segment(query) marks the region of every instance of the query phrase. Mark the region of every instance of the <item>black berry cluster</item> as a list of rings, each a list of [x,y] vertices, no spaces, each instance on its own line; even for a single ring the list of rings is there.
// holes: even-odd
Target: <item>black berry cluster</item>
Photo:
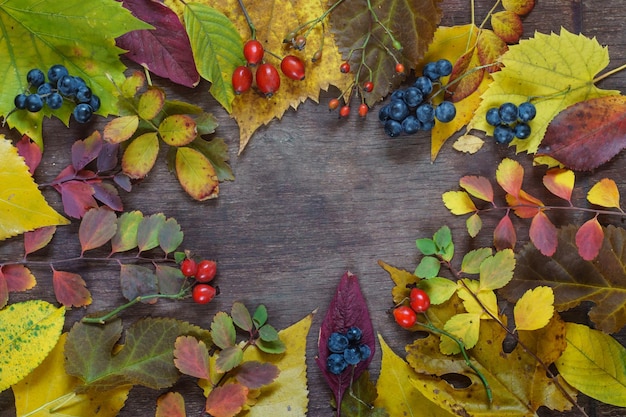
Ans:
[[[356,365],[360,362],[368,359],[371,354],[371,350],[369,346],[361,342],[362,332],[358,327],[353,326],[347,329],[344,333],[338,332],[334,332],[329,336],[327,344],[330,353],[327,359],[327,367],[328,371],[336,375],[340,374],[350,365]]]
[[[28,88],[26,92],[18,94],[14,99],[14,103],[17,109],[25,109],[31,112],[40,112],[46,104],[52,110],[60,109],[66,99],[75,103],[73,115],[77,122],[82,123],[89,121],[93,113],[100,108],[100,98],[92,92],[83,79],[79,77],[70,75],[65,66],[58,64],[49,68],[46,82],[46,76],[42,70],[36,68],[29,71],[27,75]]]
[[[523,140],[529,137],[531,133],[531,129],[528,123],[536,116],[536,108],[534,104],[527,100],[519,105],[509,102],[504,103],[497,107],[490,108],[486,114],[486,122],[495,127],[493,135],[496,142],[500,144],[508,144],[515,138]]]
[[[435,85],[441,85],[440,78],[452,74],[452,64],[446,58],[437,61],[426,63],[421,76],[417,78],[413,85],[403,89],[399,89],[393,92],[389,103],[381,107],[379,111],[379,119],[384,126],[385,133],[391,137],[396,137],[402,134],[413,134],[421,130],[428,131],[434,127],[436,119],[444,123],[452,121],[456,115],[456,108],[452,102],[444,101],[436,106],[432,104],[432,95]]]

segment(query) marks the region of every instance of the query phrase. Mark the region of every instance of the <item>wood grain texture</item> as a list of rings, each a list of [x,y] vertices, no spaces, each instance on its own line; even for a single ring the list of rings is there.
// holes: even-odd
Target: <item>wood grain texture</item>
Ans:
[[[378,259],[411,271],[416,264],[415,238],[431,236],[442,224],[451,227],[459,253],[490,244],[490,232],[498,219],[486,217],[483,234],[473,240],[467,237],[463,218],[450,215],[441,202],[441,193],[458,187],[458,179],[465,174],[493,177],[498,162],[505,157],[517,158],[527,169],[525,180],[531,194],[544,195],[540,187],[543,170],[532,170],[529,157],[489,142],[475,156],[460,155],[447,143],[435,163],[430,163],[430,140],[426,134],[390,139],[385,136],[375,116],[375,108],[365,121],[354,115],[344,121],[328,111],[325,104],[337,91],[322,93],[321,106],[310,101],[256,132],[243,154],[237,156],[238,127],[208,94],[208,83],[201,83],[195,90],[174,86],[158,78],[155,83],[165,88],[169,97],[196,103],[215,115],[221,123],[216,134],[227,141],[236,181],[222,184],[219,199],[202,203],[193,202],[183,191],[160,158],[154,171],[130,193],[122,193],[126,210],[140,210],[146,213],[161,212],[178,220],[185,234],[184,247],[218,261],[220,296],[207,306],[195,306],[192,301],[135,306],[122,315],[126,325],[143,316],[171,316],[207,327],[214,313],[229,308],[236,299],[252,307],[262,302],[267,305],[272,323],[281,329],[319,308],[308,338],[307,359],[310,396],[309,417],[330,416],[329,393],[313,360],[319,325],[341,276],[347,269],[359,276],[375,327],[399,355],[411,336],[393,324],[389,315],[391,280],[377,264]],[[600,44],[609,45],[613,68],[626,61],[625,8],[620,0],[598,1],[538,1],[535,10],[524,19],[526,38],[535,32],[558,32],[560,27],[597,37]],[[44,125],[46,153],[35,178],[39,184],[52,180],[69,161],[69,146],[105,124],[100,119],[87,126],[66,128],[54,119]],[[118,270],[115,265],[81,264],[73,268],[82,273],[95,299],[87,311],[109,309],[124,302],[118,287]],[[578,174],[574,200],[584,204],[585,193],[591,183],[605,177],[616,179],[619,189],[626,190],[623,153],[595,173]],[[76,224],[59,230],[53,244],[32,259],[61,259],[80,252]],[[154,415],[155,402],[160,392],[135,387],[120,417]],[[49,268],[37,267],[38,287],[24,294],[11,294],[10,303],[36,297],[54,301]],[[470,21],[468,0],[444,0],[442,4],[444,25],[464,24]],[[184,378],[173,388],[185,394],[189,416],[202,415],[204,397],[191,380]],[[623,416],[623,410],[581,397],[581,403],[591,417]],[[21,258],[19,240],[0,243],[0,260]],[[0,393],[0,417],[15,415],[11,390]],[[601,87],[619,89],[626,80],[626,75],[618,74],[602,82]],[[66,330],[86,313],[82,308],[68,311]],[[477,1],[477,16],[484,16],[494,2]],[[44,193],[53,207],[60,208],[60,196],[48,190]],[[582,216],[554,216],[558,224],[581,221]],[[378,374],[381,355],[378,351],[369,369],[375,378]],[[527,240],[528,223],[518,222],[520,239]],[[577,413],[556,413],[541,408],[540,416],[573,416]],[[585,320],[584,310],[566,313],[575,319]],[[2,128],[1,132],[16,140],[20,135]],[[626,333],[617,336],[625,344]],[[614,220],[602,218],[603,225]]]

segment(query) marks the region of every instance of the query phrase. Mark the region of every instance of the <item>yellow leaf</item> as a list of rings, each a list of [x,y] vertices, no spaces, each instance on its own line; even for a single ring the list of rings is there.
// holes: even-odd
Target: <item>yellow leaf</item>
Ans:
[[[219,182],[216,174],[215,169],[211,163],[203,154],[196,150],[188,147],[179,147],[176,152],[175,164],[177,176],[182,187],[190,196],[199,201],[203,201],[209,199],[217,197],[219,192]]]
[[[422,376],[417,374],[403,359],[396,355],[386,343],[379,333],[378,338],[381,347],[382,357],[380,374],[376,386],[378,394],[373,406],[384,408],[390,416],[410,416],[415,415],[414,410],[419,410],[419,415],[427,415],[431,417],[454,417],[452,413],[436,405],[424,394],[416,388]],[[407,380],[416,380],[416,384],[407,384]]]
[[[119,387],[109,391],[87,391],[76,394],[75,390],[81,385],[81,380],[66,373],[65,368],[64,348],[67,333],[63,333],[60,337],[55,347],[41,364],[24,379],[12,387],[15,398],[16,411],[18,416],[29,415],[36,417],[56,416],[77,417],[91,416],[108,417],[116,417],[123,406],[132,386],[128,385]]]
[[[613,337],[600,331],[591,329],[581,324],[567,323],[566,328],[567,348],[555,363],[560,374],[569,384],[578,389],[583,393],[604,403],[615,405],[621,407],[626,407],[626,349],[617,342]]]
[[[479,290],[495,290],[503,287],[509,283],[513,277],[513,272],[516,264],[514,252],[510,249],[504,249],[485,259],[483,261],[480,265],[480,283]]]
[[[445,206],[450,210],[452,214],[457,215],[463,215],[472,212],[476,212],[477,209],[470,197],[468,193],[464,191],[448,191],[443,194],[442,197]]]
[[[560,34],[547,34],[536,33],[533,38],[520,41],[519,45],[512,45],[501,58],[503,70],[492,74],[494,80],[482,97],[482,101],[468,127],[470,129],[478,129],[492,135],[494,128],[485,121],[486,112],[491,108],[500,106],[504,102],[522,103],[530,97],[539,97],[533,101],[537,109],[537,115],[530,123],[532,131],[528,139],[512,141],[518,152],[536,153],[550,121],[562,110],[575,103],[593,98],[619,94],[618,90],[602,90],[595,86],[593,82],[595,75],[608,65],[609,59],[607,48],[601,46],[596,40],[561,29]]]
[[[121,165],[124,173],[132,179],[140,179],[145,177],[153,167],[157,158],[159,150],[159,140],[156,132],[147,132],[136,138],[131,141],[124,151]]]
[[[300,417],[306,415],[308,407],[308,396],[306,366],[306,341],[313,318],[313,312],[296,323],[285,329],[279,331],[280,339],[286,344],[286,351],[280,355],[264,353],[257,349],[247,348],[244,354],[244,361],[254,360],[274,364],[280,369],[280,373],[273,383],[267,387],[247,413],[245,417],[265,417],[269,416],[294,417]]]
[[[485,308],[497,317],[498,308],[497,305],[497,297],[492,289],[480,289],[480,281],[468,279],[463,279],[458,285],[458,295],[463,301],[463,305],[467,312],[481,315],[481,319],[489,319],[492,317],[485,312]],[[475,295],[480,302],[476,301]]]
[[[443,329],[461,340],[467,350],[474,347],[478,341],[480,332],[480,313],[461,313],[450,318],[445,324]],[[440,351],[444,354],[450,355],[457,354],[461,352],[459,345],[451,338],[441,334],[440,341]]]
[[[461,136],[454,142],[453,147],[457,151],[466,153],[473,154],[477,152],[481,149],[484,144],[484,140],[477,136],[470,134],[466,134]]]
[[[113,143],[121,143],[131,138],[138,128],[139,122],[138,116],[134,115],[127,116],[123,116],[115,118],[105,125],[103,132],[103,136],[104,140]]]
[[[408,298],[410,293],[409,286],[417,283],[421,280],[417,276],[410,272],[405,270],[399,269],[380,260],[377,263],[389,274],[395,285],[392,289],[393,302],[397,304],[401,303]]]
[[[551,287],[544,286],[540,286],[529,290],[516,302],[514,309],[514,318],[517,331],[524,330],[536,330],[542,328],[548,324],[554,313],[554,294]]]
[[[2,135],[0,135],[0,241],[16,235],[42,227],[70,223],[67,219],[60,215],[48,205],[29,172],[28,168],[23,159],[18,153],[16,148]]]
[[[606,178],[604,178],[594,185],[589,191],[587,195],[587,198],[590,203],[604,207],[620,209],[620,196],[618,188],[614,180]]]
[[[65,307],[58,308],[47,302],[39,300],[33,300],[10,305],[0,311],[0,392],[21,380],[40,364],[54,347],[60,335],[64,321]]]

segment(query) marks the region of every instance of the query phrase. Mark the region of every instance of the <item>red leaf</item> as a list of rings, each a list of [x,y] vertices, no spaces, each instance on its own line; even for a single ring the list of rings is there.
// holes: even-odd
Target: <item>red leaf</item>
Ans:
[[[18,291],[25,291],[33,288],[36,284],[36,280],[29,269],[23,265],[5,265],[0,268],[0,271],[4,277],[7,289],[9,292]]]
[[[373,328],[366,301],[360,289],[358,277],[347,271],[342,277],[326,314],[321,325],[318,342],[318,354],[316,362],[333,393],[337,404],[341,404],[342,398],[345,392],[367,367],[371,361],[375,351],[375,338]],[[326,365],[329,352],[327,345],[329,336],[334,332],[344,332],[354,325],[362,330],[361,343],[368,345],[371,350],[371,354],[367,360],[359,362],[354,368],[349,367],[338,375],[329,372]]]
[[[157,404],[155,417],[186,417],[186,413],[184,399],[180,393],[174,392],[169,392],[160,396],[157,400]]]
[[[84,216],[79,227],[79,239],[83,253],[88,250],[100,247],[110,240],[115,235],[117,228],[117,217],[113,211],[106,207],[100,207],[88,211]]]
[[[207,398],[206,405],[206,412],[215,417],[233,417],[239,413],[247,401],[248,388],[241,384],[235,383],[230,383],[222,386],[219,386],[213,389]]]
[[[583,224],[576,233],[575,240],[580,255],[584,260],[591,261],[598,255],[602,246],[604,238],[604,233],[602,228],[596,217],[594,217]]]
[[[446,98],[454,102],[459,102],[470,95],[477,90],[481,83],[484,75],[484,69],[474,69],[480,66],[480,62],[476,53],[475,48],[473,48],[460,57],[453,65],[453,69],[448,82],[449,87],[446,90]],[[457,82],[450,84],[457,79]]]
[[[512,222],[508,214],[507,213],[500,221],[494,230],[494,246],[497,250],[501,250],[509,248],[514,249],[517,239],[516,232]]]
[[[539,211],[533,218],[531,222],[529,233],[532,242],[543,255],[548,256],[552,256],[556,251],[558,244],[558,232],[556,228],[543,211]]]
[[[207,348],[204,342],[198,340],[192,336],[181,336],[176,339],[174,350],[174,363],[176,367],[181,373],[202,379],[210,379],[209,368],[209,356]]]
[[[465,176],[460,179],[460,186],[464,188],[468,193],[475,197],[485,201],[492,202],[494,197],[492,184],[488,178],[480,176]]]
[[[187,33],[179,18],[170,8],[154,0],[123,0],[123,6],[130,10],[134,16],[154,26],[154,30],[140,30],[132,31],[116,39],[118,47],[130,51],[124,55],[137,63],[146,67],[155,74],[187,87],[195,87],[200,79],[196,67]]]
[[[537,156],[548,156],[555,159],[565,166],[575,170],[589,171],[594,169],[608,161],[620,152],[626,145],[626,96],[619,95],[597,98],[577,103],[567,108],[557,115],[549,125],[541,145],[537,152]]]
[[[81,219],[89,209],[99,206],[93,196],[94,190],[90,185],[81,181],[73,181],[65,182],[55,187],[61,193],[62,201],[65,213],[71,217]]]
[[[90,292],[87,290],[85,282],[80,275],[65,271],[58,271],[53,269],[53,286],[56,298],[62,304],[67,307],[80,307],[90,305],[92,300]]]
[[[5,307],[8,302],[8,292],[6,280],[5,280],[1,270],[0,271],[0,309]]]
[[[280,371],[279,371],[278,367],[271,363],[254,361],[247,361],[238,367],[236,371],[235,377],[238,382],[246,386],[250,389],[257,389],[269,384],[275,380],[278,376]]]
[[[50,242],[56,230],[56,226],[45,226],[47,227],[42,227],[29,232],[24,233],[24,240],[25,256],[43,248]]]
[[[30,175],[33,175],[36,169],[41,161],[42,157],[42,153],[41,149],[35,142],[31,141],[28,136],[24,135],[21,140],[16,143],[16,147],[20,156],[24,158],[26,164],[29,168]]]
[[[91,162],[96,159],[102,148],[103,144],[100,132],[96,131],[84,140],[78,140],[74,142],[71,149],[72,165],[76,171],[80,171]]]

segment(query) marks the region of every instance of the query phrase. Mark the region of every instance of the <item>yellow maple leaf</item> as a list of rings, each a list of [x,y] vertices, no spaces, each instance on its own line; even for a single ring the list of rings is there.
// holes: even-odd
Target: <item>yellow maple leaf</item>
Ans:
[[[542,328],[548,324],[554,313],[554,294],[551,287],[544,286],[540,286],[533,289],[529,289],[515,304],[514,311],[515,324],[517,330],[536,330]]]
[[[493,74],[493,81],[482,97],[482,101],[468,127],[470,129],[478,129],[492,135],[494,127],[489,125],[484,118],[490,108],[497,107],[506,102],[518,104],[531,99],[537,110],[537,116],[530,122],[531,134],[526,140],[514,139],[512,143],[518,152],[535,153],[551,120],[562,110],[575,103],[593,98],[619,94],[618,90],[602,90],[595,86],[594,77],[610,63],[607,49],[599,44],[596,39],[591,39],[581,35],[573,34],[562,28],[559,34],[547,34],[536,33],[533,38],[520,41],[519,45],[514,45],[500,58],[504,69]]]
[[[66,224],[70,222],[48,205],[29,172],[29,170],[22,157],[18,154],[17,150],[4,135],[0,135],[0,241],[13,236],[45,226]]]

